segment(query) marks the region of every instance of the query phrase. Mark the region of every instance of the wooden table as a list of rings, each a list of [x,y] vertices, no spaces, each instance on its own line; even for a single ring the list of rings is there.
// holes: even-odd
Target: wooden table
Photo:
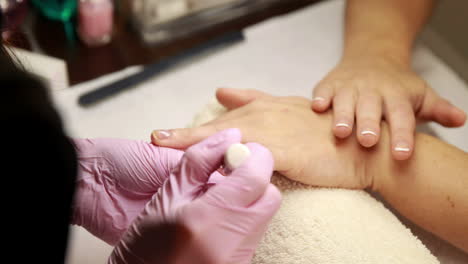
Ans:
[[[150,46],[144,43],[129,23],[128,0],[123,0],[118,7],[115,16],[113,41],[109,44],[101,47],[93,48],[86,47],[78,41],[73,42],[67,41],[63,24],[45,19],[33,13],[34,18],[31,24],[31,32],[30,37],[34,38],[34,41],[45,54],[65,60],[68,66],[69,80],[71,85],[90,80],[105,74],[111,73],[133,65],[154,63],[165,57],[177,54],[182,51],[227,32],[239,31],[248,26],[274,16],[287,13],[317,2],[321,0],[284,0],[269,6],[264,9],[216,26],[193,35],[163,44]]]

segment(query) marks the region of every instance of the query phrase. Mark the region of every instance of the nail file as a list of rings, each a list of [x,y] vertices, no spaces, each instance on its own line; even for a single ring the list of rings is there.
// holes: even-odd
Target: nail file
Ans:
[[[249,157],[251,153],[249,149],[246,145],[239,143],[235,143],[230,146],[226,152],[224,158],[224,163],[226,167],[229,171],[231,171],[237,168],[242,165],[245,160]]]
[[[116,95],[141,83],[155,77],[159,74],[166,72],[175,67],[181,64],[212,53],[220,50],[221,49],[244,40],[244,36],[242,32],[234,31],[236,32],[230,32],[196,46],[172,57],[165,58],[158,62],[144,67],[142,71],[130,76],[81,95],[78,100],[79,104],[85,108],[100,102],[109,97]]]

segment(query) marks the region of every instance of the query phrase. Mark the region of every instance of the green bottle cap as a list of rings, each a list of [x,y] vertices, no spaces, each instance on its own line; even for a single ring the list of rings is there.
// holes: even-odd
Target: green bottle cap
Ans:
[[[75,15],[77,7],[77,0],[32,0],[32,2],[37,9],[41,12],[41,14],[50,19],[57,20],[64,22],[68,22]]]

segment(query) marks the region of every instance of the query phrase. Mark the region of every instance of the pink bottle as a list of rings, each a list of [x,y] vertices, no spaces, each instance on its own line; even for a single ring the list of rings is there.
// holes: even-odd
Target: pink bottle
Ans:
[[[112,0],[79,0],[78,13],[79,24],[78,25],[78,33],[83,42],[90,46],[97,46],[109,43],[112,37],[113,19],[113,4]]]

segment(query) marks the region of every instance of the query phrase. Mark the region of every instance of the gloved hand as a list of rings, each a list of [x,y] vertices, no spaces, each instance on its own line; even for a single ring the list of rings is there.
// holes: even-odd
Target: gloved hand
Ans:
[[[144,210],[132,224],[109,258],[109,264],[152,263],[201,263],[205,264],[242,263],[249,263],[270,219],[278,209],[280,204],[280,192],[269,182],[273,169],[273,159],[271,153],[261,145],[254,143],[246,143],[252,155],[226,177],[213,173],[215,185],[207,184],[211,174],[222,165],[223,155],[231,144],[241,142],[241,135],[239,129],[227,129],[210,137],[188,149],[177,168],[173,170],[169,178],[153,197]],[[190,235],[190,239],[168,239],[167,232],[161,226],[172,224],[184,226]],[[172,243],[175,241],[183,244],[171,245],[173,255],[166,259],[161,259],[162,251],[169,249],[156,247],[157,243]],[[182,234],[187,233],[182,229]]]
[[[73,139],[78,156],[79,167],[74,207],[73,211],[72,224],[80,225],[99,238],[112,245],[116,244],[132,222],[141,212],[146,204],[162,185],[169,175],[171,170],[176,167],[183,155],[182,151],[161,147],[157,147],[146,142],[120,139]]]

